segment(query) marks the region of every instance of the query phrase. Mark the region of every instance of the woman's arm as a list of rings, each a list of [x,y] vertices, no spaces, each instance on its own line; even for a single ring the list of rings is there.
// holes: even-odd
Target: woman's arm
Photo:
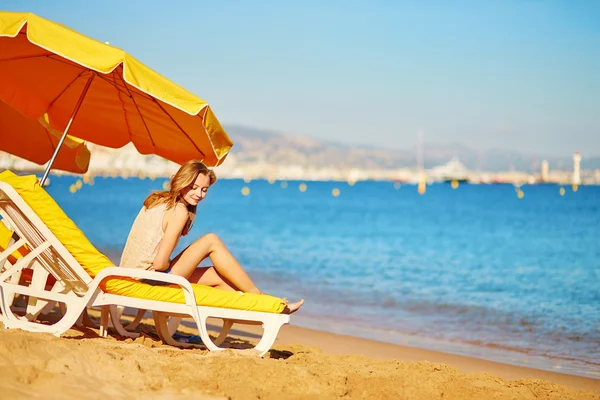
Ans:
[[[177,245],[183,229],[188,220],[189,216],[187,208],[181,204],[177,204],[173,210],[165,214],[166,223],[166,227],[164,235],[159,247],[157,254],[153,262],[154,269],[158,271],[163,271],[169,268],[171,254]]]

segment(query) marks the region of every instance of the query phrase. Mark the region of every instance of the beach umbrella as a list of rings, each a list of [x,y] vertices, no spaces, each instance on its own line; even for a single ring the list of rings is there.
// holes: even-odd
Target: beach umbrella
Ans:
[[[41,165],[48,162],[56,149],[62,134],[44,126],[45,120],[38,121],[27,118],[0,100],[0,150]],[[53,167],[60,170],[82,174],[87,172],[90,160],[90,152],[83,140],[67,135],[61,149],[54,162]]]
[[[51,128],[64,133],[58,145],[58,149],[67,134],[107,147],[120,148],[131,141],[141,154],[155,154],[180,164],[191,159],[199,159],[209,166],[216,166],[222,163],[233,144],[213,113],[207,102],[187,91],[146,66],[123,50],[87,37],[65,26],[29,13],[0,11],[0,99],[30,119],[37,120],[43,117]],[[52,159],[41,181],[46,179]]]

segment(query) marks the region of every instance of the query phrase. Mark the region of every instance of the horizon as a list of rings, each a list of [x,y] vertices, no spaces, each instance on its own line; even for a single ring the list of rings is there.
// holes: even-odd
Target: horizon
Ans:
[[[440,145],[459,144],[480,152],[498,148],[527,154],[552,157],[567,156],[578,150],[586,157],[600,156],[600,75],[600,25],[600,3],[592,1],[492,1],[484,3],[462,0],[450,3],[433,0],[416,3],[383,1],[370,4],[343,2],[288,4],[266,1],[249,4],[228,2],[214,3],[181,2],[177,8],[155,2],[84,4],[68,1],[57,4],[35,1],[24,4],[9,0],[4,8],[11,11],[28,11],[63,24],[99,41],[107,41],[129,53],[168,78],[209,102],[222,125],[236,125],[352,146],[372,146],[403,151],[417,146],[417,131],[422,130],[425,143]]]

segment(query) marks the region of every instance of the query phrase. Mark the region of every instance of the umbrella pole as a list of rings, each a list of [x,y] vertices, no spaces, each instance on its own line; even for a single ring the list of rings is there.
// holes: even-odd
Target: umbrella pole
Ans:
[[[40,181],[40,186],[43,187],[43,185],[46,180],[52,166],[65,139],[67,135],[72,123],[75,118],[86,95],[94,77],[97,73],[93,72],[88,79],[77,103],[65,130],[64,131],[50,160],[49,161],[42,178]]]

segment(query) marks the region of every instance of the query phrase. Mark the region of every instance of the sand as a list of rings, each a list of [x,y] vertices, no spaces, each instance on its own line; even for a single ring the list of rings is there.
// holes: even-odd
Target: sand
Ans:
[[[379,399],[600,399],[600,380],[513,366],[465,357],[383,343],[290,326],[284,327],[271,351],[261,358],[228,350],[221,352],[208,352],[202,349],[178,349],[165,345],[152,337],[153,329],[148,320],[141,328],[149,334],[134,340],[115,337],[100,338],[95,328],[73,328],[59,338],[43,333],[33,333],[16,330],[0,330],[0,394],[5,399],[90,399],[123,398],[168,399],[331,399],[340,398]],[[234,338],[228,340],[229,347],[244,348],[257,339],[253,329],[234,330]],[[193,333],[191,329],[184,326],[182,332]]]

